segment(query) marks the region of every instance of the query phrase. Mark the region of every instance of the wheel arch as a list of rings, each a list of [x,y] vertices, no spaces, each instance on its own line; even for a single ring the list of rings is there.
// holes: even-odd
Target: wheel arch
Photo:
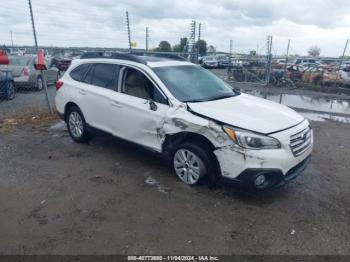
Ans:
[[[66,120],[68,110],[72,107],[75,106],[79,108],[81,110],[79,106],[75,103],[70,101],[71,102],[66,103],[65,107],[64,108],[64,120]]]
[[[163,144],[163,153],[167,158],[167,159],[171,160],[179,145],[186,142],[192,143],[197,146],[207,151],[208,155],[212,161],[210,163],[212,171],[210,176],[206,178],[209,187],[213,187],[221,177],[221,169],[220,164],[214,152],[215,147],[209,139],[203,135],[191,132],[181,132],[171,135],[167,135],[165,140]]]
[[[180,133],[166,135],[165,141],[163,143],[162,147],[162,151],[170,156],[179,145],[185,142],[190,142],[211,151],[212,152],[214,151],[215,147],[209,139],[203,135],[192,132],[189,132],[186,131],[182,132],[178,132]]]

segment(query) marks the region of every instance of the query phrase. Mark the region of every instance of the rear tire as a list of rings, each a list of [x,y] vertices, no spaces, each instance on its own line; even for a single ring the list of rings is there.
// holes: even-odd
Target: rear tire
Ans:
[[[220,177],[216,163],[217,162],[213,153],[208,151],[210,149],[205,149],[193,143],[186,142],[177,147],[172,157],[172,164],[176,175],[185,183],[189,185],[193,185],[198,184],[205,180],[210,187],[214,186]]]
[[[36,86],[35,86],[37,91],[39,91],[43,90],[44,86],[43,84],[43,80],[41,76],[38,76],[36,82]]]
[[[88,128],[84,117],[80,109],[76,106],[73,106],[68,109],[66,117],[66,122],[69,134],[74,141],[80,143],[86,143],[90,141],[92,137],[91,133],[88,130]]]
[[[7,91],[7,95],[6,99],[9,100],[11,100],[15,98],[15,87],[13,82],[11,82],[13,81],[9,82]]]

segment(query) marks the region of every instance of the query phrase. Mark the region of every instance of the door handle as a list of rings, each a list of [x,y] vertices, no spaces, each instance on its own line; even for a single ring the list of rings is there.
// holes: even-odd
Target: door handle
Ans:
[[[112,106],[120,108],[122,107],[120,103],[116,101],[113,101],[111,102]]]
[[[86,95],[86,90],[82,89],[79,89],[79,93],[82,95]]]

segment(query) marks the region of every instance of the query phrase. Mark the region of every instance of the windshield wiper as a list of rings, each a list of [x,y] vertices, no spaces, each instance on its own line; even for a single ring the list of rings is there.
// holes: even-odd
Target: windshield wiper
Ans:
[[[233,97],[238,95],[241,94],[235,91],[234,93],[230,94],[223,95],[210,98],[200,99],[186,100],[181,102],[189,103],[198,102],[204,102],[217,100],[222,99]]]
[[[237,95],[235,94],[231,94],[229,95],[225,95],[219,96],[212,98],[211,98],[205,101],[212,101],[222,99],[229,98]]]
[[[198,99],[195,99],[191,100],[186,100],[182,102],[189,103],[200,102],[204,102],[208,100]]]

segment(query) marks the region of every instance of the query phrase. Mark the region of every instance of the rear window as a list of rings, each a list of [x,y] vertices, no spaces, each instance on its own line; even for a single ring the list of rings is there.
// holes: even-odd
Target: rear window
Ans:
[[[9,56],[9,64],[11,65],[26,66],[28,65],[31,58],[32,57],[16,56]]]
[[[82,82],[83,81],[86,74],[90,66],[90,64],[83,64],[73,69],[70,73],[70,77],[75,80],[78,81]]]

